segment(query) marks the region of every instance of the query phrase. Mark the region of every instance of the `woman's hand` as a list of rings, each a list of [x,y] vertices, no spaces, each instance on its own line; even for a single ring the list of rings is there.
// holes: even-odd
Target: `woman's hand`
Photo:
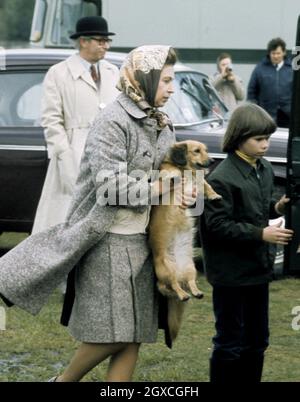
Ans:
[[[289,229],[281,228],[282,222],[282,221],[277,224],[272,226],[269,226],[263,229],[263,240],[270,243],[282,245],[287,245],[290,240],[291,242],[294,231],[293,233],[293,231]]]

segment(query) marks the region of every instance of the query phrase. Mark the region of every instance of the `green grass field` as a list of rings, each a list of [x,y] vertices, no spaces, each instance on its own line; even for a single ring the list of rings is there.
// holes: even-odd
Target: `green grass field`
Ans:
[[[67,330],[59,324],[61,305],[61,296],[57,291],[50,299],[39,315],[34,317],[17,308],[5,309],[6,315],[6,330],[0,331],[0,381],[15,381],[19,382],[28,381],[44,381],[62,371],[71,357],[78,344],[68,334]],[[199,287],[205,291],[205,298],[201,300],[192,300],[188,302],[183,325],[178,339],[170,351],[164,344],[162,331],[157,343],[142,346],[139,361],[134,377],[134,381],[208,381],[208,362],[211,351],[211,339],[214,333],[214,321],[211,302],[211,289],[202,275],[199,279]],[[300,304],[300,279],[289,278],[271,283],[270,308],[271,333],[270,346],[266,353],[266,360],[263,381],[300,381],[300,331],[293,330],[291,325],[293,319],[292,308]],[[103,381],[107,365],[106,361],[89,373],[82,381]],[[8,234],[0,237],[0,248],[12,246],[16,237]],[[22,235],[17,235],[17,242],[21,240]]]

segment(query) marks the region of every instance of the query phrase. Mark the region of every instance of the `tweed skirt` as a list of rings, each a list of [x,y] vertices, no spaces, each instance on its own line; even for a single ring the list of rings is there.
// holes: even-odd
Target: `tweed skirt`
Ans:
[[[156,341],[158,329],[158,293],[155,281],[154,269],[146,234],[122,235],[107,233],[104,238],[87,253],[76,268],[75,283],[75,299],[68,327],[72,336],[79,341],[94,343],[137,342],[151,343]]]

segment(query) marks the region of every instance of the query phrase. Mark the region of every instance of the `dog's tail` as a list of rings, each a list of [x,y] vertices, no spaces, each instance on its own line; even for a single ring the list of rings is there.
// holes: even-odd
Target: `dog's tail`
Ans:
[[[173,342],[176,338],[180,329],[183,316],[183,314],[185,306],[185,302],[181,301],[178,299],[173,297],[168,299],[168,325],[171,339]]]

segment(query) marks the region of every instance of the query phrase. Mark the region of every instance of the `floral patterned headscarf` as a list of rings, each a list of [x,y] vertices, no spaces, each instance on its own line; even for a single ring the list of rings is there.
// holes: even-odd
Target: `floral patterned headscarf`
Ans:
[[[165,64],[171,46],[155,45],[146,45],[137,48],[131,51],[126,58],[120,70],[120,77],[117,88],[131,98],[148,116],[156,119],[158,123],[158,127],[161,129],[167,125],[171,125],[167,115],[155,108],[154,103],[157,90],[160,78],[161,72]]]

